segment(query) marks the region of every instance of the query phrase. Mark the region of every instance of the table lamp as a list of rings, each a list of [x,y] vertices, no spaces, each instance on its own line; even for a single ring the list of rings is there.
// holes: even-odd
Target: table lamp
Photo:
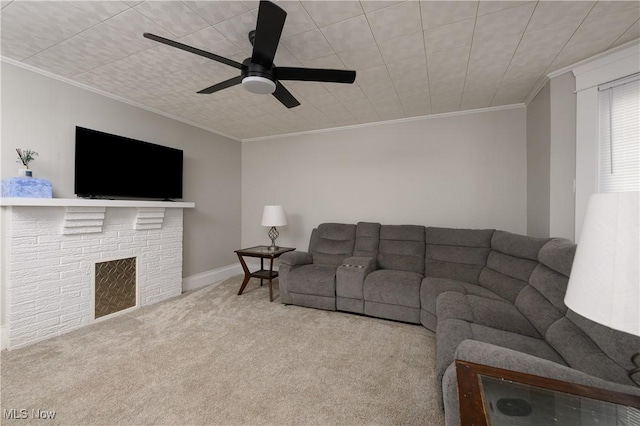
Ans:
[[[591,320],[614,329],[640,336],[640,228],[640,201],[639,192],[593,194],[589,201],[567,288],[565,304],[575,312]],[[631,357],[636,368],[629,371],[629,377],[640,386],[640,352]]]
[[[286,226],[287,222],[286,213],[281,205],[265,205],[263,212],[261,225],[271,227],[268,233],[268,235],[272,242],[268,249],[273,252],[279,248],[275,245],[275,241],[279,235],[276,226]]]

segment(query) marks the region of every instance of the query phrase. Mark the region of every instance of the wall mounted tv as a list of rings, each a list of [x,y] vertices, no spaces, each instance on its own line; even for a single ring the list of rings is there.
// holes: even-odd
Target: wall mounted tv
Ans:
[[[76,126],[75,155],[75,193],[81,197],[139,199],[181,199],[183,178],[183,150],[176,149]]]

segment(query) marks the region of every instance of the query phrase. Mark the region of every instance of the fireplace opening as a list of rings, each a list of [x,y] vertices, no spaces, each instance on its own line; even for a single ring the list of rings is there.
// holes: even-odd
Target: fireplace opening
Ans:
[[[136,257],[121,259],[95,263],[95,319],[97,319],[136,306],[137,297],[136,280]]]

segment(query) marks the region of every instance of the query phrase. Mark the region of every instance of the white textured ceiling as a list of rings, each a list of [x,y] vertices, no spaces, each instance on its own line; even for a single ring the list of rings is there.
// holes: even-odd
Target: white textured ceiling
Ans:
[[[236,75],[239,70],[142,38],[146,31],[240,61],[252,54],[247,34],[255,25],[259,1],[13,1],[1,1],[1,51],[3,56],[110,93],[201,126],[241,139],[518,103],[522,102],[548,73],[640,37],[640,1],[277,1],[288,14],[275,62],[279,65],[357,70],[355,85],[285,81],[285,85],[302,104],[290,110],[268,95],[254,95],[237,86],[207,96],[195,92]]]

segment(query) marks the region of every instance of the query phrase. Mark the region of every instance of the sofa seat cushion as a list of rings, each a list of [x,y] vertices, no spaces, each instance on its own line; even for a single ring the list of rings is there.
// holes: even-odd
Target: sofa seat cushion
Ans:
[[[442,293],[449,291],[465,294],[474,295],[491,299],[505,301],[502,297],[479,285],[457,280],[442,278],[425,277],[422,281],[420,291],[421,309],[436,315],[436,301],[438,296]]]
[[[330,297],[335,297],[335,281],[336,267],[323,265],[310,264],[295,268],[289,272],[288,281],[288,291],[292,293],[306,294],[311,295]]]
[[[521,334],[492,328],[477,324],[470,324],[475,341],[476,340],[503,347],[525,353],[561,364],[566,365],[565,360],[544,340],[522,335]]]
[[[436,338],[438,383],[441,383],[442,377],[448,366],[454,361],[456,349],[461,342],[468,339],[484,342],[525,353],[563,365],[567,365],[565,361],[545,340],[495,328],[458,319],[437,320]]]
[[[472,323],[536,338],[543,338],[525,316],[513,305],[509,302],[453,292],[445,292],[440,295],[437,300],[436,314],[438,321],[450,319],[459,319]]]
[[[377,270],[366,276],[364,283],[364,299],[370,301],[416,308],[420,309],[420,284],[423,278],[421,274],[406,271],[388,270]]]

